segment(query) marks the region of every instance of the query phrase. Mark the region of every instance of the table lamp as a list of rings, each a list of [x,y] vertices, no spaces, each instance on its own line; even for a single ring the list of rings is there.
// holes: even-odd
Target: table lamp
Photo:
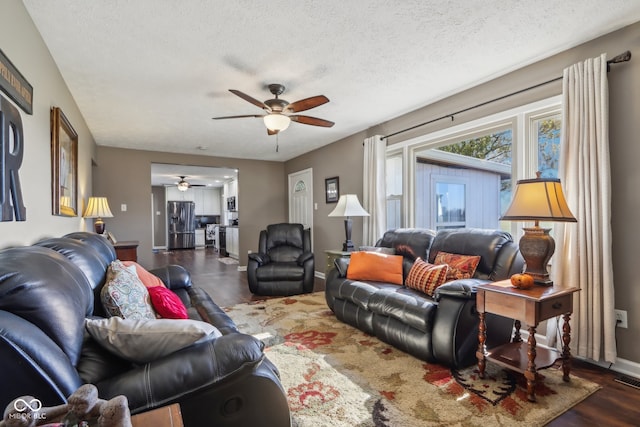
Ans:
[[[95,232],[98,234],[103,234],[105,230],[105,225],[102,219],[104,217],[114,217],[109,207],[108,202],[106,197],[90,197],[88,203],[87,207],[84,212],[83,217],[86,218],[97,218],[94,224]]]
[[[577,222],[570,210],[565,199],[559,179],[540,178],[540,172],[537,172],[537,179],[518,180],[511,204],[500,219],[504,220],[527,221],[535,221],[534,227],[523,227],[524,233],[519,242],[519,249],[525,261],[525,274],[532,276],[536,284],[547,286],[554,285],[548,274],[547,265],[555,250],[555,241],[549,234],[550,229],[539,228],[539,221],[571,222]]]
[[[341,195],[335,208],[328,216],[331,217],[346,217],[345,221],[345,228],[346,240],[343,244],[343,251],[349,252],[354,250],[354,246],[351,240],[352,222],[351,216],[369,216],[369,212],[368,214],[361,205],[356,194],[347,194],[345,195]]]

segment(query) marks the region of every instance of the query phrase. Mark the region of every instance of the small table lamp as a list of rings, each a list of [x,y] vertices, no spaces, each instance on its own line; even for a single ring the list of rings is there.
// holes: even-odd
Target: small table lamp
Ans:
[[[534,227],[523,227],[524,233],[519,242],[519,249],[526,263],[524,273],[531,275],[534,279],[534,283],[547,286],[554,285],[548,274],[547,265],[555,250],[555,241],[549,234],[550,229],[539,228],[539,221],[577,222],[570,210],[565,199],[559,179],[540,178],[539,171],[536,179],[518,180],[513,199],[501,220],[535,221]]]
[[[102,219],[104,217],[114,217],[109,207],[108,202],[106,197],[90,197],[88,203],[87,207],[84,212],[83,217],[86,218],[97,218],[94,224],[95,232],[98,234],[103,234],[105,231],[105,225]]]
[[[354,251],[354,246],[351,240],[352,220],[350,217],[357,216],[369,216],[369,212],[368,214],[361,205],[356,194],[347,194],[345,195],[341,195],[335,208],[328,216],[331,217],[346,217],[345,221],[345,228],[346,240],[343,244],[343,251]]]

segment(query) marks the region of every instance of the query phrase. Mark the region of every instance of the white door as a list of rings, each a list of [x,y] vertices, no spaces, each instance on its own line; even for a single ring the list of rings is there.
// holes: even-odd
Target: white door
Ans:
[[[313,188],[312,167],[301,171],[290,174],[288,178],[289,196],[289,223],[301,223],[305,229],[308,228],[312,229],[313,225]]]

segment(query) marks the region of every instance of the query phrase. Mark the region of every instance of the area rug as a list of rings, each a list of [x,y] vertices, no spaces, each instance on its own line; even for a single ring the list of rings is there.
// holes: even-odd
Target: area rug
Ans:
[[[218,261],[225,264],[230,265],[236,264],[240,263],[236,259],[229,257],[221,257],[223,258],[218,258]]]
[[[544,381],[539,381],[536,391],[537,403],[529,403],[526,398],[526,382],[522,375],[506,371],[488,361],[486,379],[479,379],[475,366],[458,371],[419,360],[337,320],[326,304],[323,292],[308,295],[274,299],[235,306],[225,309],[241,331],[254,335],[265,342],[267,356],[280,370],[282,383],[287,394],[294,426],[379,426],[383,427],[438,426],[542,426],[598,390],[598,385],[572,375],[569,383],[562,382],[562,372],[554,367],[541,372]]]

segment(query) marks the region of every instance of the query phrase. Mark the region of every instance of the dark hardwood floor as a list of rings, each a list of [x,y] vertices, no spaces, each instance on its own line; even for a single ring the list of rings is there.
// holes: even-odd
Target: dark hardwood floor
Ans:
[[[599,384],[602,388],[567,412],[552,421],[548,426],[561,427],[604,426],[610,427],[640,426],[640,390],[614,381],[619,375],[614,372],[583,361],[573,360],[571,373]],[[152,268],[172,263],[182,265],[190,271],[193,283],[205,289],[217,304],[223,307],[252,301],[265,299],[265,297],[251,295],[249,291],[245,272],[239,272],[236,265],[228,265],[219,261],[218,253],[210,248],[205,249],[169,251],[165,252],[161,251],[154,255],[153,264],[145,267]],[[314,288],[315,292],[324,290],[324,280],[316,279]],[[323,264],[324,260],[316,260],[316,269]]]

